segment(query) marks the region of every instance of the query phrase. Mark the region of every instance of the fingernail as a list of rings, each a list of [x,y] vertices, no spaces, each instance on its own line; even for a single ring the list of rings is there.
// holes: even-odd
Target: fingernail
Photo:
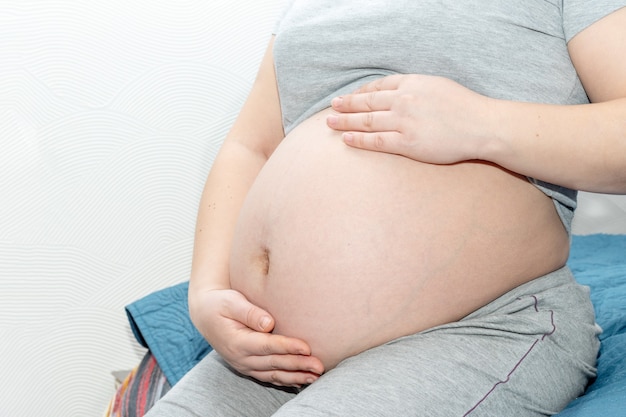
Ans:
[[[336,125],[338,121],[338,117],[335,115],[330,115],[327,117],[327,121],[329,125]]]
[[[260,324],[261,329],[264,330],[269,326],[271,321],[269,317],[266,316],[261,319]]]
[[[354,135],[351,133],[344,133],[343,136],[344,141],[347,143],[352,144],[354,141]]]
[[[332,99],[331,103],[333,107],[337,107],[342,105],[343,103],[343,97],[341,96],[337,97],[334,97],[336,98]]]

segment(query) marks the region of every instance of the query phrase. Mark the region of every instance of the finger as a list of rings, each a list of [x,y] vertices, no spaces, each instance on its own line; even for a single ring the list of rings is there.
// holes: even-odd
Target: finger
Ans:
[[[395,99],[395,92],[391,91],[372,91],[370,92],[355,94],[350,94],[334,98],[331,102],[332,108],[337,111],[345,113],[358,112],[366,112],[388,110],[390,109]]]
[[[319,375],[305,372],[294,372],[278,370],[274,370],[272,371],[250,372],[250,376],[260,381],[267,382],[277,386],[290,387],[295,387],[299,388],[305,385],[313,384],[320,376]]]
[[[391,112],[385,111],[373,111],[371,112],[349,113],[330,114],[327,118],[327,125],[334,130],[347,131],[374,132],[393,131],[397,129],[397,120]]]
[[[251,371],[266,371],[279,370],[293,372],[305,372],[319,375],[324,372],[324,367],[320,360],[314,356],[292,355],[265,355],[261,356],[249,356],[246,361],[246,365],[250,368]]]
[[[393,75],[387,76],[379,78],[371,82],[365,84],[358,88],[354,93],[356,94],[372,92],[376,91],[393,90],[398,89],[400,82],[404,76],[403,74],[395,74]]]
[[[296,355],[307,356],[311,355],[311,350],[307,343],[300,339],[279,335],[256,332],[253,331],[242,338],[241,348],[245,351],[248,356],[290,355]]]
[[[343,134],[343,139],[346,144],[353,147],[361,149],[376,151],[394,154],[403,154],[402,150],[407,146],[401,134],[397,132],[377,132],[373,133],[355,132],[348,132]]]

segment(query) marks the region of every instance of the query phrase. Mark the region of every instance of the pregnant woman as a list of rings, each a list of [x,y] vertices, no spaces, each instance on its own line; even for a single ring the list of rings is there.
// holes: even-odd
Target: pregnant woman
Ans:
[[[149,416],[539,416],[555,414],[580,394],[594,374],[599,332],[586,288],[578,285],[565,265],[577,190],[626,193],[626,0],[440,1],[294,1],[290,2],[269,45],[252,91],[212,167],[199,209],[189,300],[192,321],[215,349],[152,409]]]

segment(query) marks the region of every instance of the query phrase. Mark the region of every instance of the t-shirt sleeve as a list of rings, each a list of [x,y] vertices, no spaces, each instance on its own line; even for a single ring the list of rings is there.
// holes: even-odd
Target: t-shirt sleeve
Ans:
[[[621,8],[626,6],[626,0],[563,0],[563,24],[565,39],[568,42],[576,35],[591,25],[604,17]]]

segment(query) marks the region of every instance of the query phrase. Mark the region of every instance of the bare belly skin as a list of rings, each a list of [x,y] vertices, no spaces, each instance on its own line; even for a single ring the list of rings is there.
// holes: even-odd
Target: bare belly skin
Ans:
[[[445,166],[420,163],[404,157],[349,148],[342,141],[339,134],[326,127],[325,120],[326,110],[302,123],[286,137],[268,161],[250,190],[240,214],[233,243],[230,268],[231,286],[246,295],[250,301],[270,312],[276,320],[275,333],[301,338],[311,345],[313,355],[320,358],[328,370],[345,358],[393,339],[461,318],[516,286],[556,269],[564,264],[568,253],[568,238],[551,200],[524,178],[485,162],[469,162]]]

